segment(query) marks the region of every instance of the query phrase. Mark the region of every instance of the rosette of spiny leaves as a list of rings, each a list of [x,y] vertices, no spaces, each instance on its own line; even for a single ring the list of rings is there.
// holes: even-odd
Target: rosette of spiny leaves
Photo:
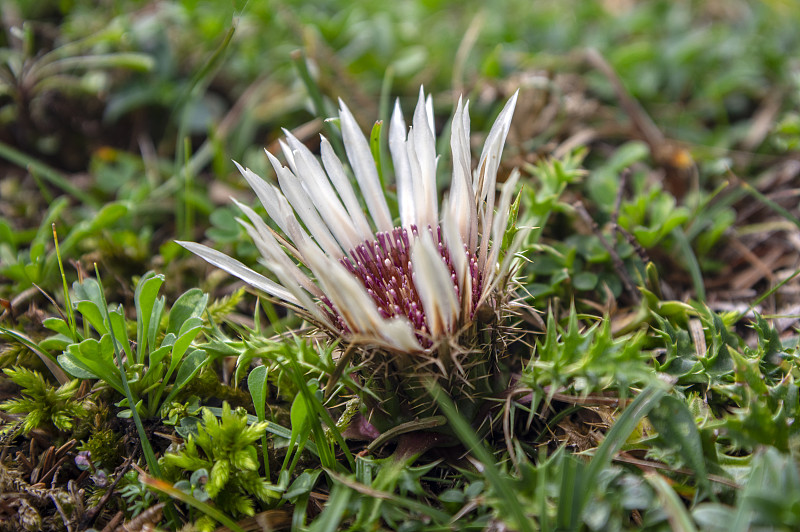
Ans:
[[[174,467],[179,469],[176,473],[204,470],[210,472],[203,490],[220,510],[234,517],[255,515],[255,506],[253,498],[266,502],[274,492],[270,483],[259,475],[258,453],[255,444],[265,433],[267,422],[248,424],[246,412],[240,408],[233,410],[224,402],[219,420],[207,407],[203,409],[202,424],[198,425],[198,433],[187,438],[184,448],[176,453],[167,454],[161,459],[166,468]],[[213,529],[214,524],[207,516],[199,519],[196,524],[202,529]]]
[[[268,151],[279,187],[267,182],[248,168],[238,168],[253,189],[276,228],[269,225],[250,207],[237,202],[244,215],[241,221],[277,282],[212,248],[191,241],[179,244],[299,313],[344,348],[338,370],[343,370],[352,355],[371,394],[364,395],[370,411],[369,416],[381,431],[404,421],[435,415],[435,405],[426,387],[434,381],[460,405],[462,414],[471,418],[485,405],[484,399],[509,386],[496,370],[511,338],[503,327],[503,318],[509,316],[514,286],[515,254],[526,233],[515,229],[517,202],[512,201],[520,173],[514,170],[500,187],[497,176],[517,97],[516,93],[505,105],[488,134],[475,167],[471,151],[469,103],[458,99],[450,129],[451,174],[447,199],[439,203],[437,177],[439,162],[432,98],[421,91],[411,124],[407,125],[398,102],[389,125],[389,145],[394,171],[394,184],[384,185],[367,140],[347,106],[340,101],[339,118],[348,165],[337,157],[330,142],[322,137],[319,157],[289,132],[281,145],[286,166]],[[397,207],[386,198],[395,195],[387,189],[396,189]]]
[[[6,401],[0,405],[1,409],[13,414],[25,414],[22,424],[22,433],[27,434],[35,429],[49,424],[62,431],[71,431],[75,419],[87,417],[88,413],[82,402],[75,399],[75,394],[80,383],[77,379],[65,383],[58,387],[54,387],[47,382],[40,372],[20,367],[3,370],[13,382],[22,388],[22,397]]]

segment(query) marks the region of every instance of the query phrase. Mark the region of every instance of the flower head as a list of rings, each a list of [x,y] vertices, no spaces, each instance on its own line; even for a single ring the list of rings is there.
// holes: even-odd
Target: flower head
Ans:
[[[395,106],[389,129],[389,145],[394,167],[399,211],[399,226],[394,223],[367,140],[346,105],[340,101],[340,122],[346,154],[359,192],[353,187],[342,162],[336,156],[330,143],[322,136],[319,159],[288,131],[281,147],[288,167],[267,151],[280,187],[268,183],[249,169],[236,164],[281,232],[274,231],[249,206],[238,204],[248,220],[240,220],[257,246],[265,264],[277,278],[277,283],[216,250],[196,243],[181,242],[182,246],[300,312],[322,328],[347,342],[407,353],[429,351],[444,340],[453,339],[474,321],[478,308],[494,299],[509,270],[508,260],[500,262],[500,245],[507,226],[512,192],[518,178],[516,170],[503,186],[496,212],[497,171],[516,101],[516,94],[507,103],[491,129],[475,170],[471,163],[468,103],[458,102],[451,125],[452,175],[448,198],[439,207],[436,184],[437,162],[432,100],[421,91],[411,126],[407,128],[398,102]],[[358,199],[363,197],[366,213]]]

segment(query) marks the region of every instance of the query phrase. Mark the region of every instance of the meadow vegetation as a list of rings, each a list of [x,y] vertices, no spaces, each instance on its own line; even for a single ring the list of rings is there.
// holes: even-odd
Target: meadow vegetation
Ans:
[[[800,530],[800,200],[800,7],[786,0],[500,1],[492,5],[470,0],[261,2],[10,0],[0,8],[0,530],[273,530],[628,530]],[[329,148],[344,161],[352,146],[340,99],[366,136],[392,221],[400,226],[403,193],[389,140],[395,99],[409,124],[421,87],[432,97],[437,199],[452,191],[451,119],[469,99],[472,170],[506,102],[517,98],[498,171],[496,223],[484,277],[499,279],[475,308],[469,331],[445,331],[452,342],[431,342],[417,330],[418,350],[359,342],[352,326],[321,324],[342,317],[284,304],[200,259],[177,242],[197,242],[230,256],[270,279],[286,284],[239,218],[262,217],[282,248],[303,256],[301,244],[270,216],[233,161],[278,185],[264,148],[292,167],[280,145],[286,133],[316,156]],[[454,250],[445,219],[439,238]],[[373,212],[369,197],[359,196],[362,212]],[[407,260],[421,269],[422,252]]]

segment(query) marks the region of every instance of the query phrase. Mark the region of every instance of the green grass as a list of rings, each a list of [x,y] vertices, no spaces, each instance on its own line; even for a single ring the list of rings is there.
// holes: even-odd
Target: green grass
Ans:
[[[0,441],[5,447],[0,474],[31,507],[32,529],[103,528],[119,509],[125,522],[138,518],[166,529],[252,526],[243,519],[253,514],[278,528],[304,530],[699,530],[799,529],[800,387],[797,173],[800,11],[792,2],[542,1],[505,0],[490,8],[478,1],[354,2],[118,2],[98,10],[95,2],[36,0],[4,4],[0,49],[0,329]],[[521,311],[507,320],[508,355],[494,365],[503,391],[483,394],[480,409],[418,385],[437,415],[418,419],[398,416],[379,438],[368,414],[375,403],[393,409],[392,394],[357,353],[310,331],[298,314],[240,290],[235,280],[186,253],[174,240],[202,241],[260,271],[258,250],[239,224],[231,196],[265,214],[231,160],[273,180],[263,147],[277,154],[283,126],[316,151],[319,132],[341,153],[337,98],[346,102],[367,134],[384,182],[392,182],[387,136],[394,97],[409,111],[422,83],[434,97],[441,177],[450,172],[449,119],[460,93],[471,100],[472,134],[482,140],[506,99],[521,90],[500,174],[521,169],[517,225],[533,229],[505,236],[523,238],[516,295]],[[74,466],[78,451],[94,450],[92,477]],[[0,530],[23,526],[16,516]]]

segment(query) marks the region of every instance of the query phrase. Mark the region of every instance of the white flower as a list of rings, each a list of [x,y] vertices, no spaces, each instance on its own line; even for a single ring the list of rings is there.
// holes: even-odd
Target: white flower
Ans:
[[[479,306],[491,299],[508,270],[508,261],[498,265],[500,246],[508,221],[510,201],[519,174],[515,171],[503,186],[496,213],[496,176],[516,101],[516,94],[507,102],[488,135],[476,170],[471,170],[469,106],[459,101],[450,127],[453,168],[449,196],[439,209],[436,185],[437,156],[435,150],[432,99],[421,90],[411,127],[407,128],[398,102],[390,121],[389,144],[395,171],[400,225],[395,227],[369,146],[350,111],[341,100],[340,118],[343,142],[360,193],[355,192],[344,167],[325,138],[321,138],[321,161],[288,131],[281,147],[289,167],[284,167],[275,156],[267,152],[281,188],[268,183],[250,170],[236,164],[283,235],[271,229],[250,207],[237,203],[249,221],[240,220],[278,281],[272,281],[234,259],[199,243],[180,242],[185,248],[298,311],[318,325],[348,342],[407,352],[429,351],[441,340],[451,338],[472,321]],[[359,203],[359,196],[364,200],[368,217]]]

